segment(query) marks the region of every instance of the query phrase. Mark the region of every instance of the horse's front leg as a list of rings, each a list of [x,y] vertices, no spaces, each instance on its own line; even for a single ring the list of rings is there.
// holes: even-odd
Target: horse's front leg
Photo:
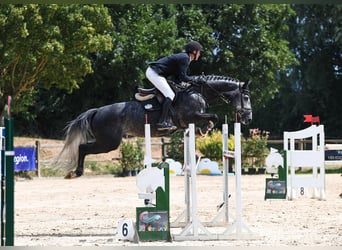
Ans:
[[[203,113],[197,112],[196,111],[195,116],[196,121],[200,121],[200,123],[204,122],[207,125],[203,128],[198,127],[198,131],[201,136],[205,136],[215,125],[218,121],[219,120],[217,115],[215,114],[207,113]]]

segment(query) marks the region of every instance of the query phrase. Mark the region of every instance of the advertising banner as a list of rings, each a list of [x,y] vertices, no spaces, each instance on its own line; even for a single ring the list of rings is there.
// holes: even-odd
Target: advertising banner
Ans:
[[[14,159],[14,168],[15,172],[24,171],[35,171],[36,169],[36,161],[35,148],[33,147],[15,147],[14,150],[15,154]]]

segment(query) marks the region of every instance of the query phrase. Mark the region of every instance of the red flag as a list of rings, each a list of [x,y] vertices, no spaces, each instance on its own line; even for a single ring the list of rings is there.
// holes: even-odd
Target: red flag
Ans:
[[[316,117],[312,117],[312,123],[318,123],[319,124],[320,123],[320,119],[319,116],[314,116]]]
[[[314,123],[320,124],[320,120],[319,116],[305,115],[304,116],[304,122],[313,124]]]
[[[312,122],[312,115],[304,115],[304,122]]]

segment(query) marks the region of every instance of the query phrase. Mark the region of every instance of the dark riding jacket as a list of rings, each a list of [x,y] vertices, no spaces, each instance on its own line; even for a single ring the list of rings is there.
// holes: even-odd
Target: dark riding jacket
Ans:
[[[190,62],[190,58],[188,54],[184,52],[180,53],[179,53],[164,57],[154,62],[150,62],[149,65],[156,73],[166,78],[170,76],[174,76],[176,79],[176,81],[183,82],[181,81],[185,82],[194,81],[194,77],[189,76],[188,77],[187,72]]]

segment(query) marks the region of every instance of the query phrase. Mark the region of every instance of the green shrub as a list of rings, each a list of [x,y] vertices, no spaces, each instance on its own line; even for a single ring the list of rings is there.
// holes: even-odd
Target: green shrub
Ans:
[[[220,130],[213,130],[210,134],[204,137],[200,137],[196,139],[196,146],[199,151],[206,157],[214,161],[219,161],[219,163],[222,159],[222,146],[223,148],[222,139],[222,134]],[[229,137],[228,146],[228,150],[234,150],[234,135],[230,134]]]
[[[208,135],[204,137],[200,137],[196,139],[196,145],[198,150],[207,158],[212,159],[210,160],[220,161],[222,158],[222,135],[220,131],[218,130],[214,130]]]
[[[183,162],[184,158],[184,145],[183,141],[184,137],[184,133],[181,131],[176,131],[176,132],[171,134],[170,138],[170,142],[166,147],[166,154],[168,157],[174,159],[172,160]]]
[[[135,141],[135,143],[128,140],[123,140],[120,145],[120,149],[121,157],[119,161],[122,167],[123,171],[128,171],[132,170],[141,169],[143,166],[144,151],[143,150],[143,139],[139,138]]]
[[[267,146],[267,140],[269,136],[269,132],[265,131],[262,131],[257,128],[255,129],[250,129],[250,136],[247,138],[242,140],[242,163],[244,167],[264,167],[265,161],[266,158],[269,152],[269,150]]]

